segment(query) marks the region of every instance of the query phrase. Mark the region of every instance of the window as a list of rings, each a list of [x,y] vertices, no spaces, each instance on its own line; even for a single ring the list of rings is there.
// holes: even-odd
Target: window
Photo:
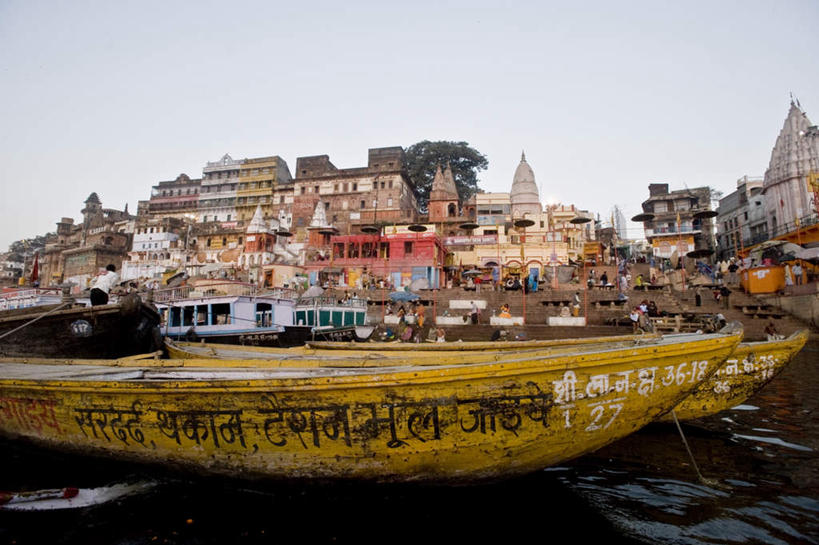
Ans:
[[[381,187],[381,189],[385,189],[385,182],[383,181],[381,181],[380,189]]]
[[[393,203],[393,199],[388,197],[387,204],[388,207],[392,207]]]
[[[388,186],[390,189],[393,188],[393,182],[391,179],[388,183]]]
[[[344,183],[343,186],[343,190],[344,192],[348,192],[349,185],[348,183]]]
[[[193,325],[194,316],[194,312],[195,306],[187,306],[182,308],[183,312],[182,325],[185,326],[189,326]]]
[[[327,212],[330,208],[330,202],[324,202],[325,209]]]
[[[306,193],[306,187],[304,186],[303,185],[300,189],[300,191],[302,195]]]
[[[231,219],[231,214],[228,214],[226,220],[226,221],[230,221]]]
[[[273,317],[272,304],[268,303],[256,303],[256,310],[255,314],[257,327],[268,327],[272,325],[273,321]]]
[[[170,310],[169,327],[177,327],[181,326],[181,308],[177,307],[172,307]]]
[[[220,303],[211,305],[212,323],[213,325],[217,325],[230,324],[231,322],[230,303]]]
[[[339,190],[339,184],[334,184],[333,190],[334,192],[338,192]]]
[[[353,191],[357,191],[357,183],[353,183],[352,185],[352,189]]]
[[[284,196],[280,196],[279,203],[280,204],[284,204],[285,199]]]
[[[317,185],[315,186],[314,187],[314,193],[318,194],[319,192],[319,186]]]
[[[360,202],[360,208],[363,209],[365,208],[365,202],[366,201],[362,200]]]
[[[407,241],[405,242],[404,243],[404,255],[412,255],[413,253],[413,242]]]
[[[208,325],[208,305],[198,305],[196,308],[196,325]]]

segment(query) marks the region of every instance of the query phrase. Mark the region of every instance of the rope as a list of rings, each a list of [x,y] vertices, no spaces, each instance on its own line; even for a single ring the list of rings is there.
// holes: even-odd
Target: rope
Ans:
[[[717,481],[710,479],[706,479],[701,473],[695,460],[676,415],[676,412],[672,409],[671,413],[689,457],[698,477],[698,480],[704,485],[718,488],[727,489],[728,487]]]
[[[0,336],[0,340],[18,331],[48,315],[72,303],[71,302],[61,303],[61,304],[47,312],[16,328],[1,335]]]

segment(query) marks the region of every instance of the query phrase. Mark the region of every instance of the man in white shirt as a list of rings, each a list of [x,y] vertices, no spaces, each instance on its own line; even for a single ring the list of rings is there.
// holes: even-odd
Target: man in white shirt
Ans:
[[[91,289],[90,296],[92,306],[104,305],[108,303],[110,290],[119,282],[119,276],[116,272],[116,268],[113,264],[109,264],[106,268],[105,273],[97,276]]]

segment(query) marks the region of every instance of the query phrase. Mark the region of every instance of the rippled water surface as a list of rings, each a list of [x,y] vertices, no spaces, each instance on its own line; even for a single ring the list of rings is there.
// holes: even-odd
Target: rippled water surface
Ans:
[[[239,481],[164,474],[154,469],[67,456],[0,441],[0,489],[70,486],[96,486],[125,479],[156,479],[159,484],[149,492],[94,508],[50,513],[0,513],[0,543],[224,544],[235,543],[508,543],[599,542],[609,545],[619,543],[819,543],[819,343],[813,340],[777,378],[747,403],[713,417],[682,424],[685,434],[705,482],[699,480],[674,425],[654,425],[570,464],[500,484],[457,488],[427,487],[253,485]]]
[[[552,468],[558,480],[577,493],[615,525],[621,533],[645,541],[674,543],[819,543],[819,345],[812,340],[785,370],[759,393],[740,406],[715,416],[683,424],[683,430],[705,482],[699,480],[674,425],[654,425],[563,468]]]

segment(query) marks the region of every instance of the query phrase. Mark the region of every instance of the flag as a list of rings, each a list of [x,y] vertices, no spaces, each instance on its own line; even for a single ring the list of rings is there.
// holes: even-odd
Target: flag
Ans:
[[[39,277],[39,252],[36,252],[35,254],[30,277],[30,281],[33,283],[37,281]]]

